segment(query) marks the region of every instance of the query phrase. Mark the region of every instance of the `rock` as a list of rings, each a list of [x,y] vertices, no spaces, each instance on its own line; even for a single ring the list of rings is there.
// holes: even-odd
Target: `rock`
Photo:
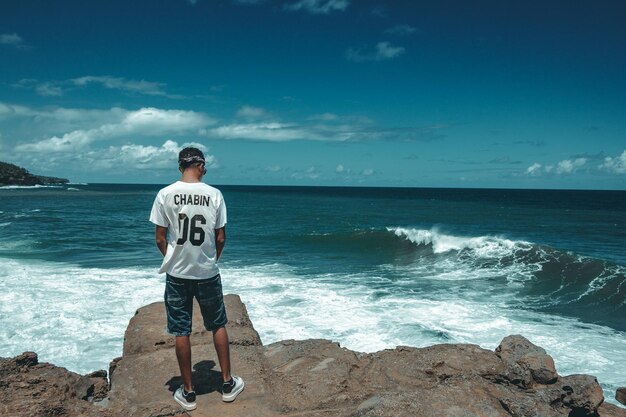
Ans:
[[[113,376],[113,374],[116,368],[118,363],[122,358],[123,357],[115,357],[109,364],[109,369],[108,373],[109,377],[109,380],[111,380]]]
[[[212,334],[204,329],[199,309],[194,302],[193,331],[191,338],[193,369],[192,375],[197,397],[198,408],[193,415],[199,417],[207,415],[252,416],[269,416],[278,415],[270,409],[271,403],[267,393],[267,377],[263,363],[263,350],[258,333],[254,330],[245,307],[237,295],[226,295],[224,299],[229,320],[228,329],[233,373],[242,376],[246,383],[245,391],[234,404],[222,403],[221,395],[222,378],[212,340]],[[129,409],[139,404],[149,409],[156,409],[165,405],[176,406],[171,396],[181,383],[174,347],[174,339],[165,332],[166,315],[163,303],[153,303],[138,310],[126,330],[122,358],[116,362],[111,376],[110,407],[117,409]]]
[[[95,371],[88,374],[86,376],[90,378],[106,378],[107,376],[107,371],[105,370],[97,370],[99,371]]]
[[[263,358],[268,379],[269,398],[276,409],[283,410],[310,410],[328,407],[334,407],[346,401],[341,395],[348,387],[350,370],[358,364],[358,359],[352,351],[342,348],[338,344],[325,340],[307,340],[305,341],[291,341],[286,344],[280,342],[266,346]],[[329,366],[328,359],[332,359]]]
[[[616,390],[616,392],[615,399],[621,403],[626,405],[626,387],[621,387]]]
[[[561,378],[559,382],[565,395],[561,400],[564,405],[572,409],[575,415],[592,415],[596,413],[599,407],[604,402],[603,392],[595,377],[587,375],[572,375]]]
[[[605,417],[622,417],[626,416],[626,411],[622,408],[616,406],[605,402],[598,408],[598,416]]]
[[[14,359],[15,365],[19,366],[20,367],[24,366],[28,367],[33,366],[38,364],[38,355],[34,352],[25,352],[18,356]]]
[[[130,321],[125,334],[124,341],[123,356],[152,352],[162,349],[169,349],[174,347],[175,338],[166,332],[164,319],[166,314],[163,302],[156,302],[138,310]],[[243,304],[238,296],[225,297],[225,303],[229,321],[228,330],[230,343],[234,345],[251,346],[261,346],[261,341],[259,335],[254,329]],[[211,344],[211,332],[206,331],[203,325],[202,317],[197,303],[194,303],[191,344],[204,344],[208,339]],[[160,323],[159,327],[154,323]]]
[[[535,383],[542,384],[550,384],[555,382],[558,377],[553,359],[547,354],[544,349],[535,345],[522,336],[518,335],[506,336],[496,349],[496,353],[503,361],[506,367],[505,377],[512,383],[524,388],[531,388]]]
[[[587,375],[557,376],[552,360],[544,351],[521,336],[509,336],[502,341],[496,352],[468,344],[443,344],[423,348],[401,347],[368,354],[353,352],[327,340],[287,340],[263,346],[238,296],[226,295],[225,302],[230,321],[228,326],[233,373],[244,377],[246,388],[234,403],[222,403],[221,398],[221,375],[210,333],[203,330],[200,314],[195,314],[192,341],[193,380],[197,394],[198,408],[191,414],[195,417],[222,415],[235,416],[340,417],[423,416],[480,417],[626,417],[626,410],[603,402],[602,391],[595,378]],[[118,416],[145,417],[187,416],[172,399],[173,392],[181,383],[172,339],[165,333],[165,315],[163,303],[154,303],[138,310],[126,330],[123,357],[111,361],[109,375],[111,383],[107,398],[103,398],[106,371],[96,371],[84,377],[50,365],[38,363],[36,354],[27,352],[15,358],[0,360],[0,414],[10,416]]]
[[[103,400],[107,398],[109,390],[109,383],[107,377],[107,371],[103,370],[98,370],[86,375],[90,380],[93,386],[88,393],[88,400],[91,401],[98,402]]]
[[[47,363],[38,363],[37,355],[32,352],[26,352],[12,359],[0,359],[0,415],[5,416],[77,416],[96,415],[92,404],[86,400],[94,393],[94,385],[91,378],[74,373]],[[100,395],[106,396],[106,392],[99,391]]]

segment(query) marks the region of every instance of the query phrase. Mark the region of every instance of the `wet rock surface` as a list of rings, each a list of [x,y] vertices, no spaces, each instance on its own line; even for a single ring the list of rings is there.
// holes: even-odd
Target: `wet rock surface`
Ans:
[[[495,352],[467,344],[443,344],[425,348],[399,347],[370,354],[353,352],[327,340],[283,341],[263,346],[238,296],[228,295],[225,299],[229,320],[233,372],[246,380],[246,388],[234,403],[222,403],[221,398],[221,375],[210,332],[204,331],[198,309],[194,313],[194,333],[192,337],[193,378],[197,394],[198,409],[185,413],[172,399],[173,392],[181,383],[173,345],[173,338],[165,333],[165,314],[162,302],[142,307],[131,320],[125,335],[124,355],[111,363],[109,387],[103,370],[82,376],[52,365],[38,363],[36,354],[28,352],[14,358],[0,360],[0,415],[5,416],[254,416],[384,416],[535,417],[580,416],[626,417],[626,410],[604,403],[601,389],[594,376],[582,375],[558,376],[552,358],[541,348],[519,335],[506,337]]]

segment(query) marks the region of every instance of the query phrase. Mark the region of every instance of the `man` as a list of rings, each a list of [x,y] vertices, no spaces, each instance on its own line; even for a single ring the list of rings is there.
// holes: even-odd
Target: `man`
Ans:
[[[193,389],[192,380],[190,335],[192,324],[193,298],[197,299],[206,329],[212,331],[214,344],[223,376],[223,401],[233,402],[244,387],[244,381],[239,377],[231,375],[228,333],[225,328],[227,320],[223,299],[221,280],[217,264],[225,243],[226,208],[221,191],[202,182],[202,178],[206,174],[204,153],[196,148],[188,147],[179,152],[179,169],[182,175],[180,180],[160,190],[153,204],[150,221],[156,225],[156,245],[164,257],[159,273],[166,273],[165,303],[167,315],[167,332],[176,336],[175,349],[183,383],[174,394],[174,399],[186,410],[196,409],[196,395]]]

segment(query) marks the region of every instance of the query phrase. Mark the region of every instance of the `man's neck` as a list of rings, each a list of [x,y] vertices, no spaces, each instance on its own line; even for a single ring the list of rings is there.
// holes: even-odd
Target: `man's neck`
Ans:
[[[197,183],[201,182],[202,177],[198,177],[198,176],[190,172],[184,171],[186,172],[183,172],[180,182],[191,183]]]

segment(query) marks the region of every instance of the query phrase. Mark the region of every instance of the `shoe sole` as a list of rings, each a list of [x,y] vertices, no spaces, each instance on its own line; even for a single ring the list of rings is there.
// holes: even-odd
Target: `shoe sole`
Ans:
[[[174,399],[184,410],[189,411],[195,410],[197,408],[197,404],[195,404],[191,405],[187,403],[187,404],[184,403],[175,396],[174,395]]]
[[[241,387],[238,391],[229,393],[230,394],[223,394],[222,397],[223,402],[233,402],[242,391],[243,391],[245,387],[245,383],[242,378],[241,381]]]

